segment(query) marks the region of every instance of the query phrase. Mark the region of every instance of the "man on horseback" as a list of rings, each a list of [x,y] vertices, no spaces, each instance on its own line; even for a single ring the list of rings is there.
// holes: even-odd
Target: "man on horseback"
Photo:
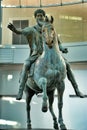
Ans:
[[[29,44],[30,50],[30,56],[26,59],[24,64],[23,67],[21,74],[20,81],[19,91],[17,96],[16,99],[18,100],[22,99],[23,92],[27,78],[28,78],[28,74],[31,66],[42,53],[43,49],[42,42],[43,44],[42,40],[41,31],[42,29],[38,22],[38,20],[40,21],[44,21],[45,17],[45,11],[41,9],[37,9],[34,13],[35,18],[37,23],[38,24],[32,27],[27,27],[23,29],[19,30],[14,27],[11,23],[8,26],[8,28],[12,31],[17,34],[21,34],[25,35],[25,36],[27,39]],[[77,96],[82,97],[83,97],[83,94],[79,91],[78,86],[76,82],[71,69],[69,64],[65,58],[65,60],[67,71],[67,76],[68,78],[71,82]],[[66,53],[68,52],[67,48],[63,48],[60,41],[59,40],[58,38],[58,43],[60,51],[64,52],[62,53]]]

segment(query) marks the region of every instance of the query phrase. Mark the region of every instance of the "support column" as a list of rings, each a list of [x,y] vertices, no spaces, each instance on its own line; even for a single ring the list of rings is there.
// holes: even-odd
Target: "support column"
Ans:
[[[0,44],[2,44],[2,12],[1,1],[3,0],[0,0]]]

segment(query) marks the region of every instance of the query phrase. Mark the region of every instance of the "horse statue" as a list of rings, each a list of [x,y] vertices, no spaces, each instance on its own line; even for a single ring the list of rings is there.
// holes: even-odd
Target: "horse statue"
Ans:
[[[65,87],[64,78],[65,80],[66,74],[66,65],[64,60],[61,54],[58,46],[57,35],[55,30],[53,26],[53,18],[51,15],[51,18],[46,17],[46,20],[43,22],[41,22],[39,21],[40,26],[42,26],[42,30],[43,46],[43,51],[41,55],[39,56],[34,65],[34,70],[33,75],[32,77],[28,77],[26,85],[26,92],[25,90],[26,95],[26,99],[27,115],[27,125],[28,129],[32,129],[31,125],[30,110],[30,104],[31,100],[34,95],[35,94],[42,93],[42,112],[47,112],[48,108],[52,116],[54,124],[54,129],[60,130],[59,129],[58,123],[59,122],[60,126],[60,129],[63,130],[67,130],[67,129],[63,121],[62,113],[63,101],[63,95]],[[55,89],[57,89],[58,97],[58,106],[59,112],[58,122],[57,121],[57,117],[55,116],[53,108],[54,96]],[[48,107],[48,103],[49,101],[49,105]]]

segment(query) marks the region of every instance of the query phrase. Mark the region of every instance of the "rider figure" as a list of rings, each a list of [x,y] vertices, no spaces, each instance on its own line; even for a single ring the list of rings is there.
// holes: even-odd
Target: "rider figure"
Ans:
[[[14,27],[15,26],[10,23],[8,26],[8,28],[12,31],[17,34],[21,34],[25,35],[25,36],[27,39],[29,44],[30,50],[30,56],[26,59],[24,64],[23,67],[21,74],[20,81],[19,90],[18,94],[16,98],[18,100],[22,99],[23,92],[25,85],[28,75],[29,71],[31,66],[41,54],[43,50],[42,43],[41,28],[41,27],[38,22],[38,20],[40,21],[44,21],[45,17],[45,11],[41,9],[37,9],[34,13],[35,18],[37,23],[38,24],[32,27],[27,27],[23,29],[19,30]],[[65,60],[67,72],[67,76],[69,80],[70,80],[73,87],[77,96],[82,97],[83,97],[83,95],[79,90],[78,86],[76,82],[73,74],[69,64],[65,58],[64,58]],[[68,52],[67,48],[63,48],[60,41],[59,40],[58,38],[58,43],[60,51],[64,52],[62,53],[66,53]]]

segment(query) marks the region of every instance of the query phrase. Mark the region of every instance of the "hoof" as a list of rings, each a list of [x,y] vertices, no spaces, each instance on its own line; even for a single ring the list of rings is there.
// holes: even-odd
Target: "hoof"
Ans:
[[[67,130],[66,126],[64,125],[66,124],[62,124],[61,126],[60,124],[60,129],[63,130]]]
[[[27,130],[31,130],[32,128],[30,123],[28,126],[27,124]]]
[[[48,108],[49,107],[46,106],[42,107],[42,112],[47,112]]]
[[[58,124],[56,123],[54,123],[54,128],[55,130],[59,130]]]
[[[47,102],[43,102],[42,107],[42,112],[47,112],[48,108]]]

